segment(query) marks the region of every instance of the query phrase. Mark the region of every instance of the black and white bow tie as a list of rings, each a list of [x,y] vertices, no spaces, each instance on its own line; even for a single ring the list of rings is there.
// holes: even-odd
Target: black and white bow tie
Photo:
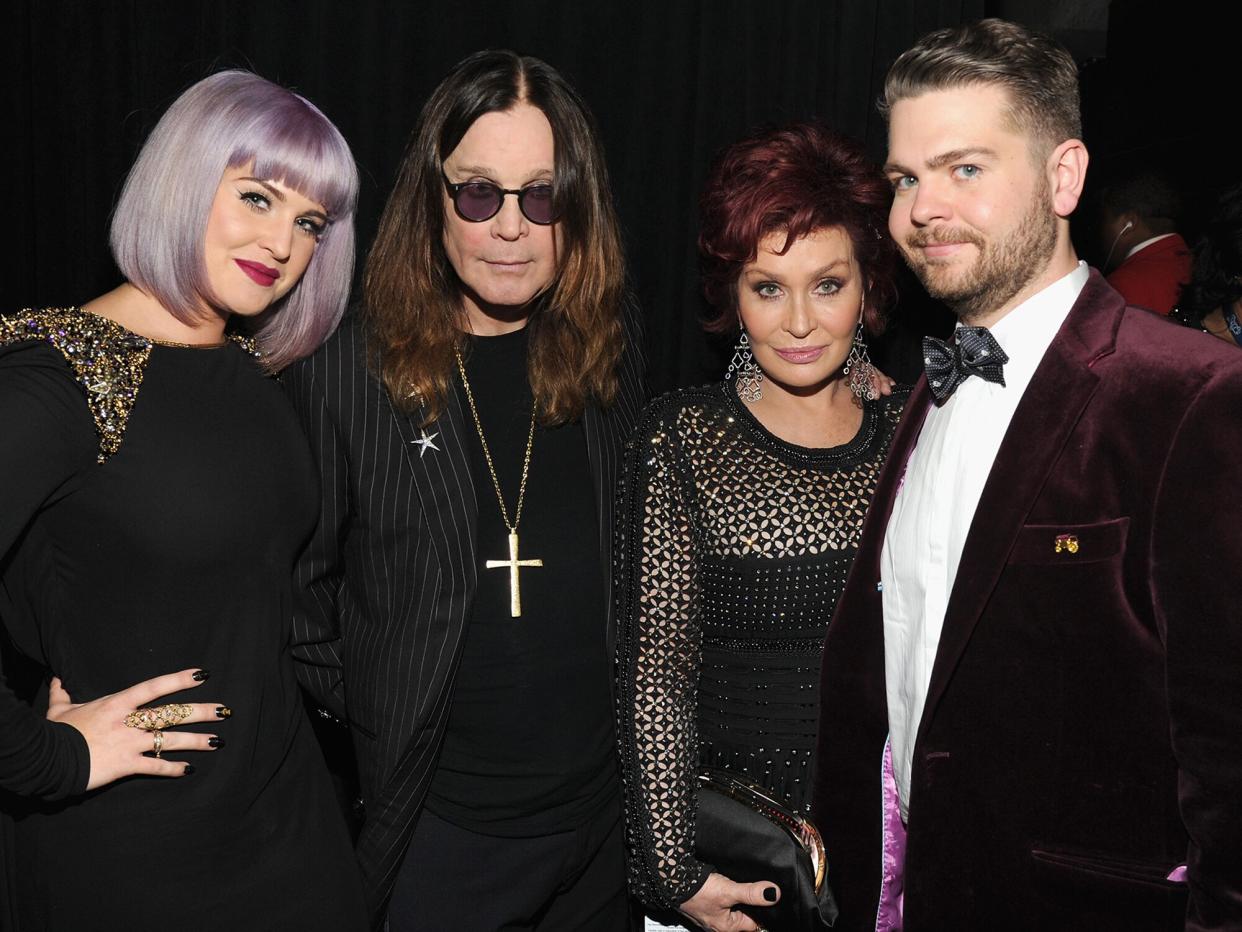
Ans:
[[[1003,365],[1009,358],[986,327],[957,327],[952,341],[944,341],[928,336],[923,339],[924,362],[930,389],[938,405],[948,399],[966,379],[974,375],[1004,387]]]

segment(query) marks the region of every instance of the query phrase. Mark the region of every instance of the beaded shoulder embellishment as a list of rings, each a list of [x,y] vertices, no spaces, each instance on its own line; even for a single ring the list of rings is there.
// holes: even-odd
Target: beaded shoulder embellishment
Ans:
[[[258,343],[254,337],[244,335],[237,333],[227,333],[226,338],[238,345],[241,349],[249,355],[257,359],[261,359],[264,354],[258,347]]]
[[[136,399],[151,349],[152,342],[102,317],[73,308],[61,309],[25,310],[16,314],[0,317],[0,346],[35,340],[45,341],[60,351],[73,370],[76,379],[84,388],[88,405],[95,421],[99,442],[98,462],[102,464],[120,448],[129,414]]]
[[[85,391],[88,405],[96,424],[100,448],[97,460],[101,464],[120,449],[127,421],[143,378],[153,343],[150,339],[133,333],[105,318],[74,308],[50,308],[38,310],[27,309],[13,315],[0,315],[0,347],[20,342],[41,340],[49,343],[62,353]],[[253,358],[262,358],[263,354],[253,337],[230,332],[226,337]]]

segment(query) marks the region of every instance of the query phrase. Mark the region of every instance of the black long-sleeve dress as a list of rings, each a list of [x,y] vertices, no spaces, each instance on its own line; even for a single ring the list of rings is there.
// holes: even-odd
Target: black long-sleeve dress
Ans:
[[[619,731],[625,787],[631,890],[647,906],[672,909],[696,893],[711,871],[694,854],[695,774],[705,765],[744,774],[793,808],[805,809],[818,713],[818,686],[823,638],[856,551],[863,521],[907,391],[865,405],[860,429],[852,440],[835,448],[807,449],[788,444],[764,429],[738,398],[729,382],[668,394],[648,407],[627,453],[619,529]]]
[[[318,747],[302,707],[289,653],[292,562],[316,521],[316,479],[306,442],[285,396],[241,344],[200,349],[159,346],[94,315],[71,309],[0,317],[0,617],[15,649],[61,678],[76,703],[97,698],[153,676],[198,666],[212,673],[205,684],[161,701],[219,701],[235,712],[227,721],[182,727],[224,736],[227,746],[213,752],[165,755],[194,764],[196,773],[182,778],[131,777],[86,793],[90,754],[76,729],[45,720],[46,687],[31,708],[0,682],[0,783],[15,821],[16,900],[21,930],[237,929],[349,930],[366,927],[358,872]]]

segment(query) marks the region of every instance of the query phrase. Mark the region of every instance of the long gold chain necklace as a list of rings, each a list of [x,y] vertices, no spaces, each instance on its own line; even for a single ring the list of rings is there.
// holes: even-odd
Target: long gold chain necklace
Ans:
[[[517,529],[520,522],[532,452],[535,426],[535,415],[533,403],[518,497],[512,522],[510,520],[488,445],[460,353],[455,350],[455,357],[458,369],[480,441],[505,526],[509,529],[508,540],[509,560],[486,560],[485,568],[508,568],[510,576],[511,617],[521,617],[519,569],[525,567],[543,567],[542,559],[519,559],[519,541]]]

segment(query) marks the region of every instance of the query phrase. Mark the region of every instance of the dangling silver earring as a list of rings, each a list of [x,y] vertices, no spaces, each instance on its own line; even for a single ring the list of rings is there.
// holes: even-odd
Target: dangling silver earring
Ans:
[[[875,401],[880,396],[874,385],[874,367],[869,357],[868,350],[863,338],[863,311],[865,307],[865,297],[850,349],[843,370],[848,380],[848,385],[853,394],[861,400]]]
[[[728,366],[725,376],[726,381],[736,375],[737,393],[744,402],[754,402],[762,399],[762,386],[763,374],[761,369],[755,361],[752,353],[748,336],[744,328],[741,333],[732,358]]]

